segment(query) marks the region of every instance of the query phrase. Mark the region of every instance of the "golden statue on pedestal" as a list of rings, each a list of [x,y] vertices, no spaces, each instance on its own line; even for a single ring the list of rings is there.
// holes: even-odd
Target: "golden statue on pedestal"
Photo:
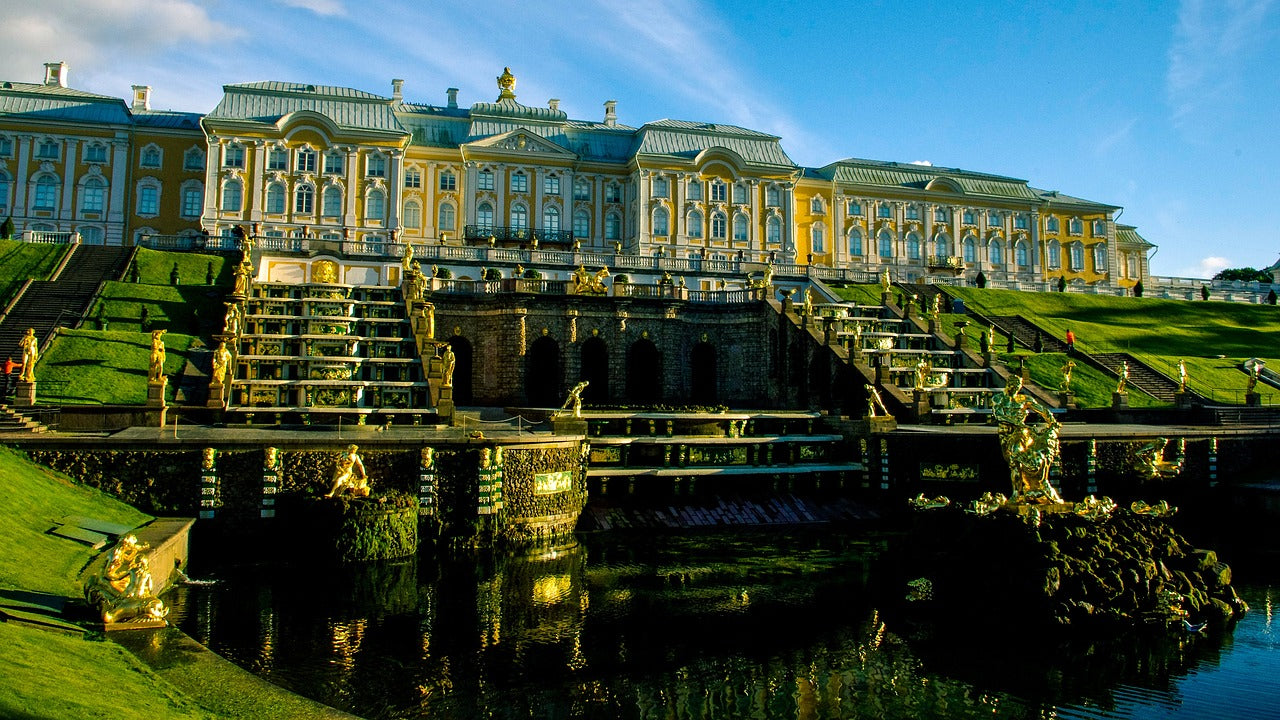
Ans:
[[[166,330],[155,330],[151,332],[151,340],[152,344],[149,365],[149,381],[153,383],[159,383],[164,381],[164,364],[166,357],[165,347],[162,338]]]
[[[344,489],[350,489],[352,495],[358,497],[368,497],[370,492],[367,475],[361,457],[357,452],[359,447],[352,443],[339,458],[333,472],[331,489],[324,497],[333,497]]]
[[[100,616],[103,622],[112,623],[138,617],[147,617],[161,621],[169,612],[162,601],[155,596],[155,590],[145,551],[150,549],[149,545],[139,542],[134,534],[124,535],[110,552],[101,575],[91,577],[86,583],[84,593],[86,601]]]
[[[35,336],[34,328],[29,328],[19,343],[21,354],[21,367],[18,378],[19,382],[35,382],[34,369],[38,360],[39,344]]]
[[[589,384],[589,381],[584,380],[576,384],[571,390],[560,410],[556,415],[557,417],[566,412],[570,413],[572,417],[579,418],[582,416],[582,393]]]
[[[1059,438],[1061,426],[1049,410],[1022,391],[1022,379],[1015,375],[1010,378],[1003,392],[991,396],[992,416],[998,421],[1001,450],[1010,468],[1012,491],[1010,502],[1040,504],[1062,503],[1063,499],[1049,481],[1049,473],[1059,453]],[[1043,423],[1032,425],[1027,424],[1027,416],[1033,412],[1042,419]]]

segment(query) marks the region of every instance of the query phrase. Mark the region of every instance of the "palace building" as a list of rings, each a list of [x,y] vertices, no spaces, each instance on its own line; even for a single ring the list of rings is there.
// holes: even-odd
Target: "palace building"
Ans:
[[[960,169],[846,158],[815,169],[792,162],[778,136],[731,125],[664,119],[634,127],[619,122],[615,101],[605,102],[601,120],[571,120],[554,99],[535,107],[517,101],[515,76],[504,70],[495,101],[459,106],[457,89],[449,88],[441,105],[404,100],[402,80],[393,80],[390,97],[349,88],[282,82],[226,84],[219,105],[206,113],[151,110],[150,87],[134,86],[131,101],[71,89],[64,63],[48,63],[43,83],[0,83],[0,217],[11,217],[16,231],[31,239],[74,232],[85,243],[128,244],[145,237],[247,234],[262,238],[315,238],[377,244],[481,245],[608,252],[679,259],[806,265],[850,279],[869,279],[887,268],[896,280],[953,282],[979,275],[1005,287],[1054,281],[1119,290],[1147,277],[1151,245],[1132,227],[1115,223],[1119,207],[1032,187],[1026,180]]]

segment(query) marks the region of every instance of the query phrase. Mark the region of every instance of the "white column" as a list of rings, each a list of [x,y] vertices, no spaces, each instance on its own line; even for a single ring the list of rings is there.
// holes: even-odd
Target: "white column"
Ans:
[[[435,210],[435,196],[438,191],[440,171],[436,163],[428,163],[423,170],[423,194],[422,211],[423,215],[422,222],[424,237],[439,237],[440,230],[437,226],[438,214]],[[458,208],[455,214],[455,224],[463,222],[461,208]]]
[[[344,228],[353,228],[356,223],[356,216],[355,211],[360,194],[359,179],[359,166],[360,156],[358,148],[348,147],[344,149],[346,154],[346,186],[345,209],[343,217]]]
[[[762,250],[764,246],[762,235],[763,230],[760,224],[760,214],[763,201],[760,195],[761,188],[759,179],[752,179],[750,185],[750,222],[748,236],[748,250],[753,253]],[[750,260],[754,261],[754,257]]]
[[[250,222],[259,222],[263,219],[264,191],[264,175],[266,171],[266,142],[260,139],[253,141],[252,165],[246,169],[246,173],[251,173],[251,185],[244,200],[244,207],[249,210],[247,217]],[[292,197],[286,197],[286,207],[292,207]],[[319,203],[320,199],[316,197],[314,202]]]
[[[399,228],[400,208],[404,182],[403,173],[403,155],[401,151],[396,150],[389,152],[388,174],[386,227],[389,231]]]
[[[219,168],[222,162],[223,140],[215,136],[210,136],[206,159],[205,178],[205,201],[202,222],[202,227],[212,233],[216,227],[218,209],[221,205],[219,178]]]
[[[124,224],[126,216],[126,194],[127,172],[129,164],[129,146],[127,138],[121,133],[112,143],[112,168],[111,191],[108,203],[107,221],[115,226],[108,225],[103,244],[123,244]]]
[[[79,145],[79,141],[67,137],[64,141],[64,157],[63,188],[58,216],[60,221],[70,221],[74,216],[74,207],[77,199],[74,192],[76,185],[76,177],[75,173],[77,149]],[[60,224],[57,229],[64,230]]]
[[[25,216],[27,203],[27,192],[29,171],[28,167],[32,149],[33,137],[28,135],[21,135],[16,138],[17,152],[17,165],[15,171],[15,190],[13,208],[13,216],[20,217]]]
[[[604,225],[606,213],[606,206],[604,194],[605,190],[605,180],[603,176],[597,175],[592,183],[593,188],[590,202],[595,216],[592,226],[592,241],[589,245],[604,247],[606,243],[604,231]]]
[[[649,184],[649,171],[641,170],[637,174],[637,183],[636,201],[638,210],[637,217],[637,238],[638,252],[642,255],[649,254],[645,251],[649,244],[651,236],[651,210],[649,206],[650,191]]]
[[[466,210],[466,220],[463,225],[470,224],[474,225],[477,221],[476,209],[479,203],[475,195],[477,191],[477,179],[478,171],[475,162],[465,162],[463,177],[459,178],[460,184],[459,195],[472,199]]]

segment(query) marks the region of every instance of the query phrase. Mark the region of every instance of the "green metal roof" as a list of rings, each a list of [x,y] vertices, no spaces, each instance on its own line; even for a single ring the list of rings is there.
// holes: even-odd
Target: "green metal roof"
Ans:
[[[714,148],[723,148],[735,153],[748,163],[784,167],[790,169],[797,167],[782,148],[777,136],[730,125],[664,119],[646,124],[639,129],[632,154],[664,156],[691,160],[704,151]]]
[[[131,124],[130,117],[123,99],[100,95],[54,85],[12,82],[0,83],[0,116],[33,120],[50,120],[100,124]]]
[[[1138,234],[1135,226],[1117,224],[1116,239],[1117,245],[1130,247],[1149,248],[1156,246]]]
[[[1036,201],[1040,195],[1025,180],[938,166],[857,159],[839,160],[818,170],[820,174],[839,183],[886,188],[924,190],[936,180],[944,180],[954,184],[963,194],[989,198],[1022,201]]]
[[[283,117],[294,112],[309,111],[324,115],[341,128],[350,130],[389,132],[403,135],[405,131],[396,118],[391,99],[351,88],[279,82],[272,81],[224,86],[224,96],[215,109],[205,117],[212,120],[229,120],[273,125]]]

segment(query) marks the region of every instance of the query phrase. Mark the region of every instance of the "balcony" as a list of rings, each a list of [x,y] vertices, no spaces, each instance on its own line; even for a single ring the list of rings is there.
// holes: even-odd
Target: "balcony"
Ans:
[[[961,271],[966,267],[963,258],[958,256],[935,256],[928,257],[928,268],[933,269],[942,270]]]
[[[572,245],[574,239],[572,231],[507,226],[485,225],[465,225],[464,230],[464,240],[469,243],[486,242],[493,238],[496,244],[526,244],[536,240],[540,245],[545,244]]]

